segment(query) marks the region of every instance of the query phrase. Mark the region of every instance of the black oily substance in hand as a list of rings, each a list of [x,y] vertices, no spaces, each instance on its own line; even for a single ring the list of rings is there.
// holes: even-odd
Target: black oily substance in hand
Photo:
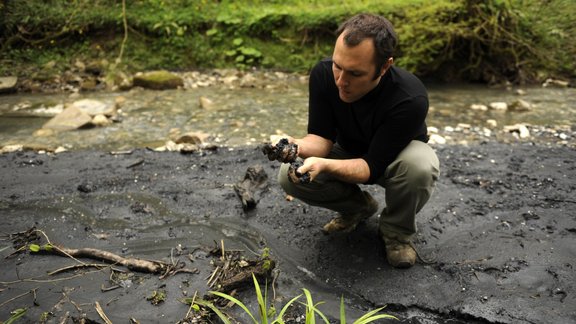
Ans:
[[[288,177],[291,182],[295,183],[299,183],[303,184],[310,183],[311,180],[309,171],[303,174],[299,172],[298,173],[298,168],[303,165],[303,160],[299,159],[290,164],[288,171]]]
[[[296,170],[303,165],[303,160],[298,158],[297,154],[298,152],[298,145],[289,143],[288,139],[282,138],[276,145],[266,144],[261,151],[267,156],[270,161],[274,161],[276,160],[283,163],[290,163],[288,171],[288,177],[291,182],[304,184],[310,182],[311,180],[309,172],[302,174]]]
[[[296,161],[298,149],[298,144],[290,144],[286,138],[282,138],[274,147],[270,144],[266,144],[262,150],[263,152],[268,158],[271,161],[277,160],[277,161],[285,163],[291,163]]]

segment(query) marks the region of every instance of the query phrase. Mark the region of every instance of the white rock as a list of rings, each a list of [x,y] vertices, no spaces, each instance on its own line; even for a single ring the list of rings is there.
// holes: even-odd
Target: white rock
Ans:
[[[61,146],[57,147],[54,151],[54,153],[61,153],[67,151],[67,149]]]
[[[526,94],[526,91],[525,91],[521,89],[517,89],[516,92],[517,95],[521,95],[521,96]]]
[[[236,81],[240,79],[235,75],[230,75],[232,76],[228,76],[222,79],[222,82],[227,85],[231,85]]]
[[[522,99],[517,99],[519,100],[516,100],[512,103],[511,103],[507,110],[521,112],[528,111],[532,110],[532,104],[527,101]]]
[[[445,138],[437,134],[432,134],[429,136],[429,140],[428,143],[432,145],[437,144],[441,144],[439,145],[446,144],[446,142],[447,142]]]
[[[526,125],[522,124],[517,124],[513,125],[510,125],[504,126],[504,131],[505,131],[518,134],[520,138],[526,138],[530,137],[530,133]]]
[[[487,111],[488,109],[489,108],[485,105],[481,104],[472,104],[470,107],[471,110],[480,111]]]
[[[10,77],[0,77],[0,93],[5,93],[12,92],[16,91],[16,85],[18,81],[18,78],[13,76],[8,76]]]
[[[116,112],[116,104],[113,102],[105,102],[97,100],[91,99],[84,99],[73,102],[70,106],[77,108],[92,116],[95,116],[101,114],[107,116],[113,116]]]
[[[45,129],[50,129],[58,131],[63,131],[77,129],[91,122],[92,120],[91,116],[83,110],[78,108],[74,106],[70,106],[61,113],[57,115],[44,124],[42,128]]]
[[[0,150],[0,154],[15,152],[22,151],[23,149],[23,145],[19,144],[16,144],[12,145],[7,145],[1,148]]]
[[[506,102],[492,102],[491,104],[490,102],[489,108],[493,110],[507,110],[508,108],[508,106]]]
[[[91,122],[93,125],[98,126],[106,126],[112,123],[105,115],[101,114],[94,116]]]
[[[199,104],[202,109],[210,109],[214,108],[214,104],[212,100],[206,97],[202,96],[199,99]]]
[[[550,78],[544,81],[546,82],[543,83],[543,87],[550,87],[565,88],[569,86],[569,82],[566,81],[553,79]]]

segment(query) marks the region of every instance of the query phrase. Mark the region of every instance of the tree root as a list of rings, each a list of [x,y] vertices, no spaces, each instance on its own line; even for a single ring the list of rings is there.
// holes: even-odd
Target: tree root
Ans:
[[[126,267],[131,270],[141,272],[158,274],[166,271],[169,264],[158,261],[152,261],[133,258],[126,258],[107,251],[91,248],[72,249],[60,246],[53,246],[52,254],[77,258],[88,258],[102,261],[117,265],[121,265]]]
[[[105,265],[100,265],[88,264],[79,260],[79,258],[87,258],[104,262],[114,265],[121,265],[133,271],[146,273],[161,274],[160,279],[179,273],[197,273],[198,269],[186,269],[184,263],[177,260],[169,263],[153,260],[147,260],[129,257],[123,257],[113,253],[93,248],[70,248],[51,243],[49,238],[42,230],[33,229],[21,233],[12,237],[13,241],[22,240],[22,235],[26,238],[33,237],[30,233],[41,233],[45,238],[48,243],[41,246],[29,243],[24,246],[29,248],[31,253],[38,253],[55,255],[68,257],[77,261],[80,265],[67,267],[51,272],[53,274],[80,267],[99,267]],[[17,250],[22,251],[22,246]]]

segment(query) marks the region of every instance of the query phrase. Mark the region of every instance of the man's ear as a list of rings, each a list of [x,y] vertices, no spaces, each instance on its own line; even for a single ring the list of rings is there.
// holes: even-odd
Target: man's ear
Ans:
[[[382,67],[381,71],[380,72],[380,76],[383,76],[387,71],[393,64],[393,57],[390,57],[387,61]]]

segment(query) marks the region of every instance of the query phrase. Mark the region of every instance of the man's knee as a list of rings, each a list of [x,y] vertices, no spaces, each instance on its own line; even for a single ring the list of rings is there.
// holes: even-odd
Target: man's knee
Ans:
[[[280,168],[278,174],[277,178],[278,182],[284,191],[288,194],[293,194],[294,191],[293,188],[296,185],[288,180],[288,170],[289,164],[283,163]]]
[[[438,170],[433,164],[428,161],[424,160],[417,161],[411,160],[413,161],[404,161],[405,165],[406,163],[405,169],[407,170],[406,175],[406,180],[414,186],[423,187],[430,187],[434,185],[438,177]]]
[[[439,175],[439,162],[437,157],[433,150],[427,144],[420,142],[415,143],[411,143],[407,150],[402,152],[398,157],[388,168],[386,174],[387,180],[393,180],[394,179],[405,182],[411,185],[419,187],[429,187],[433,186]]]

